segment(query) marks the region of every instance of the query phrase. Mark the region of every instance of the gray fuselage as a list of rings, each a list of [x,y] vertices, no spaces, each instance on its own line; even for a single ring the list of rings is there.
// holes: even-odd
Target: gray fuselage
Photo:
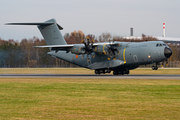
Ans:
[[[128,68],[129,70],[137,68],[140,65],[150,64],[153,63],[157,63],[167,59],[165,55],[164,56],[164,51],[165,47],[168,47],[169,48],[164,42],[160,41],[150,41],[148,42],[113,42],[115,43],[119,43],[120,45],[120,46],[116,48],[119,50],[119,54],[116,55],[116,58],[111,59],[107,59],[109,58],[109,56],[104,54],[100,54],[93,52],[90,54],[78,55],[70,53],[66,53],[65,51],[58,51],[57,53],[54,51],[48,52],[48,54],[53,56],[64,60],[82,67],[93,69],[89,67],[89,66],[94,63],[99,63],[103,62],[105,63],[107,61],[120,60],[124,62],[124,65],[119,64],[119,66],[115,67],[115,69],[120,68],[118,69],[124,68]],[[108,65],[107,67],[106,65],[104,69],[109,68]],[[107,44],[105,43],[99,43],[102,44]]]

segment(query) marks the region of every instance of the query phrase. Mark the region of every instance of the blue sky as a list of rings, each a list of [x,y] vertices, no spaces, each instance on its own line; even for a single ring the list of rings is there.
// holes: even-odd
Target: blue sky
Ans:
[[[179,8],[180,2],[179,0],[130,0],[73,0],[9,0],[0,0],[0,38],[7,40],[9,39],[20,40],[24,38],[30,39],[34,36],[41,38],[42,37],[38,29],[34,26],[5,26],[4,23],[13,22],[43,22],[49,19],[54,18],[56,19],[57,23],[63,27],[62,34],[69,33],[75,30],[82,30],[86,34],[93,34],[97,37],[104,32],[109,32],[113,35],[124,36],[129,36],[130,32],[130,27],[134,27],[134,36],[141,36],[142,33],[152,36],[162,36],[162,25],[164,21],[166,24],[166,37],[176,37],[180,38],[180,13],[179,15],[180,7]]]

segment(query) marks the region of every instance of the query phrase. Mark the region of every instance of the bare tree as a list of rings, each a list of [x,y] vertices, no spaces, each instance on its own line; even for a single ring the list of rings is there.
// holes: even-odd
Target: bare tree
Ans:
[[[102,34],[102,41],[107,41],[112,37],[110,33],[106,32],[105,32],[103,33]]]

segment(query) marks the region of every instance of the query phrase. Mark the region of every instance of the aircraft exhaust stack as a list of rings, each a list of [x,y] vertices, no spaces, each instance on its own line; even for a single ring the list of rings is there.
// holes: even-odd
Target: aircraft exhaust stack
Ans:
[[[165,23],[163,23],[163,37],[165,37]]]

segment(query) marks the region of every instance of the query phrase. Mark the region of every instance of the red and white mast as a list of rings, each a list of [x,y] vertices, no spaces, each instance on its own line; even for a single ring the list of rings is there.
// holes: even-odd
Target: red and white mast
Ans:
[[[165,37],[165,23],[163,23],[163,37]]]

